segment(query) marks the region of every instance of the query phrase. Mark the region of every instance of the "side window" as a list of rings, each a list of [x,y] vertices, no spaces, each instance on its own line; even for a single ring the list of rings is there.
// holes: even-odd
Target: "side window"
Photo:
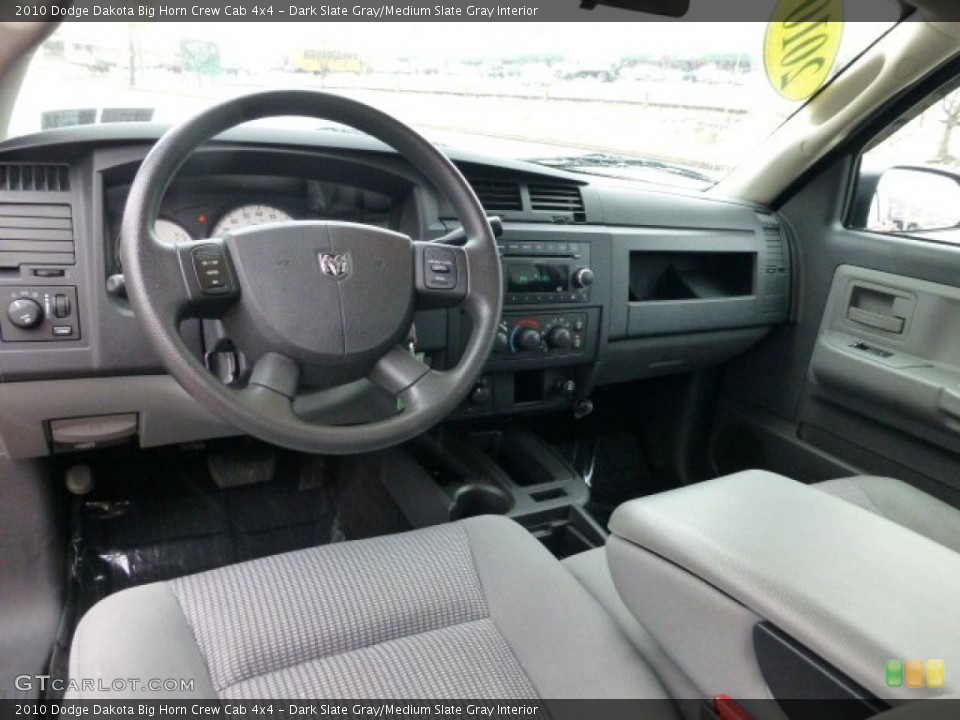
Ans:
[[[951,88],[940,91],[910,113],[899,119],[863,153],[855,201],[849,224],[854,228],[889,234],[903,234],[939,242],[960,243],[960,89],[955,82]]]

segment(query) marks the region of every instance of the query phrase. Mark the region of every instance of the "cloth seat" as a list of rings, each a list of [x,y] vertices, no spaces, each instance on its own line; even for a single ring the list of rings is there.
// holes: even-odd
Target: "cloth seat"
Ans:
[[[607,613],[569,571],[516,522],[498,517],[480,517],[397,535],[312,548],[122,591],[99,602],[81,619],[71,648],[70,671],[74,698],[165,697],[252,698],[514,698],[669,698],[655,674]],[[166,693],[143,686],[121,693],[100,691],[116,678],[193,678],[193,691]],[[673,717],[671,703],[656,703],[657,711]],[[94,687],[84,687],[84,679],[98,679]]]
[[[960,510],[904,482],[889,477],[869,476],[855,476],[816,483],[814,487],[888,519],[951,549],[960,553]]]

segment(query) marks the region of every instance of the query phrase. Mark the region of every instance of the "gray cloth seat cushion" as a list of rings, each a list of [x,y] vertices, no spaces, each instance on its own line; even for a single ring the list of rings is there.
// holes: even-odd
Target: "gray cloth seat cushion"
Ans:
[[[666,653],[658,642],[639,622],[624,602],[616,588],[608,565],[605,548],[601,547],[573,555],[563,560],[563,564],[580,582],[614,619],[623,632],[649,664],[672,697],[687,699],[708,697],[706,693],[696,686],[692,679],[687,676]],[[693,712],[699,718],[699,705],[693,705]]]
[[[955,551],[960,552],[960,510],[904,482],[889,477],[867,476],[855,476],[816,483],[814,487],[849,502],[907,528]]]
[[[482,517],[392,536],[330,545],[270,557],[117,593],[96,604],[80,622],[71,649],[70,674],[76,698],[163,697],[166,693],[144,686],[103,693],[100,688],[119,678],[193,678],[193,692],[173,691],[176,696],[235,698],[667,698],[667,693],[643,658],[587,590],[525,530],[512,521],[497,517]]]

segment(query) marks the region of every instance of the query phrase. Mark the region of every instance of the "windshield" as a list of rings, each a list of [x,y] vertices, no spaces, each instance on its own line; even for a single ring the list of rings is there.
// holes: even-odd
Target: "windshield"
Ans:
[[[415,127],[436,142],[571,170],[698,189],[710,188],[803,103],[778,95],[764,70],[765,23],[691,23],[498,23],[488,28],[474,23],[267,23],[74,23],[64,23],[39,49],[30,67],[11,120],[11,136],[73,125],[127,121],[177,122],[217,101],[256,90],[281,87],[315,88],[341,93],[377,106]],[[831,74],[835,74],[889,28],[891,23],[846,23]],[[327,131],[337,129],[310,121],[304,126]]]

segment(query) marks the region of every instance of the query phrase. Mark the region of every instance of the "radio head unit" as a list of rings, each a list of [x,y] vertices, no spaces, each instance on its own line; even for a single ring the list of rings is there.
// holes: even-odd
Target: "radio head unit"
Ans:
[[[594,275],[589,262],[589,243],[577,243],[526,241],[503,241],[499,243],[503,259],[504,289],[505,304],[528,304],[579,303],[588,302]]]

